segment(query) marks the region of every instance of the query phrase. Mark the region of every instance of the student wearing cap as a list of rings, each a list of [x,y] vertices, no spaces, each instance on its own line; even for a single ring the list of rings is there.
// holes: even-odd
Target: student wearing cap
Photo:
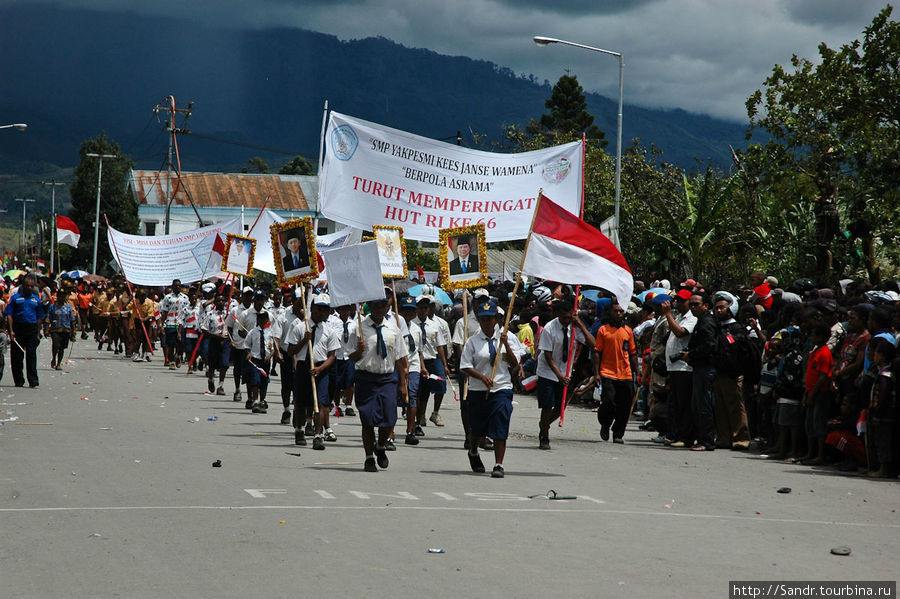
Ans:
[[[318,412],[314,414],[315,424],[314,450],[325,450],[324,441],[332,442],[338,440],[330,425],[330,411],[332,404],[329,392],[329,377],[335,354],[341,345],[335,328],[326,323],[331,312],[330,297],[326,294],[319,294],[313,297],[310,309],[310,328],[307,329],[305,320],[297,318],[287,336],[288,353],[295,358],[294,420],[295,434],[295,444],[305,445],[305,432],[301,427],[303,416],[313,409],[313,399],[312,386],[314,380]],[[309,346],[312,342],[312,357],[316,367],[312,367],[309,358]]]
[[[247,336],[247,348],[246,359],[243,365],[244,370],[243,377],[247,384],[248,396],[252,413],[267,413],[268,404],[265,400],[269,378],[270,360],[275,351],[271,336],[268,331],[269,327],[269,314],[262,309],[256,313],[256,327]]]
[[[397,324],[391,319],[385,319],[389,303],[386,298],[369,301],[370,314],[363,319],[361,328],[351,331],[351,342],[357,347],[348,357],[356,363],[355,380],[355,392],[357,407],[362,428],[362,439],[365,455],[364,469],[368,472],[377,472],[379,467],[383,469],[389,466],[385,445],[397,420],[397,398],[398,382],[401,396],[404,402],[408,402],[407,362],[408,346]],[[375,428],[379,429],[376,443]]]
[[[289,294],[290,302],[290,309],[283,311],[281,316],[275,318],[272,327],[272,334],[276,350],[276,358],[280,365],[281,389],[281,394],[283,409],[281,424],[291,424],[291,413],[290,409],[293,401],[292,396],[295,387],[294,360],[288,353],[288,345],[287,338],[290,331],[296,321],[303,318],[304,310],[302,289],[298,288]],[[283,301],[288,304],[288,297]]]
[[[509,369],[518,367],[518,360],[506,334],[497,326],[498,310],[496,304],[490,301],[483,301],[477,305],[476,313],[481,330],[466,341],[460,360],[460,369],[469,376],[469,386],[467,398],[467,408],[469,427],[469,459],[472,470],[477,473],[486,472],[478,453],[479,442],[485,437],[492,438],[495,458],[495,465],[490,476],[497,478],[504,478],[503,462],[512,410],[512,382]],[[490,379],[498,353],[501,360],[492,379]]]
[[[585,343],[592,346],[595,342],[594,337],[574,312],[572,303],[555,299],[552,304],[552,312],[555,317],[544,326],[539,338],[538,345],[539,353],[536,372],[538,376],[537,389],[538,404],[541,409],[539,428],[539,449],[550,450],[549,437],[550,425],[560,416],[564,389],[569,385],[571,379],[564,373],[567,363],[571,335],[575,335],[575,343]]]
[[[340,320],[338,327],[338,335],[341,342],[341,349],[337,350],[334,371],[334,400],[337,406],[343,401],[342,416],[355,416],[356,413],[352,405],[354,392],[354,362],[349,359],[349,354],[353,352],[353,347],[349,346],[351,329],[357,326],[356,317],[356,309],[354,305],[346,305],[337,307],[337,313]]]
[[[251,305],[241,312],[240,316],[235,323],[234,331],[232,335],[232,348],[239,348],[240,361],[236,363],[237,369],[243,370],[243,363],[246,362],[247,356],[250,346],[250,334],[257,326],[257,317],[260,312],[264,311],[263,307],[267,299],[266,293],[261,289],[253,291]],[[248,398],[245,403],[245,409],[252,409],[252,398]],[[240,383],[235,384],[239,390]],[[246,379],[242,383],[247,384]],[[244,372],[240,372],[243,377]]]
[[[205,339],[209,340],[207,359],[208,392],[223,396],[225,395],[224,382],[230,362],[231,344],[228,334],[228,328],[226,324],[227,312],[225,306],[227,298],[223,295],[219,295],[215,299],[213,308],[205,312],[201,326]],[[218,387],[214,384],[214,374],[217,369],[219,374]]]
[[[254,302],[254,290],[248,286],[243,289],[239,303],[233,299],[225,322],[230,331],[231,345],[230,357],[233,368],[233,375],[235,390],[232,401],[238,402],[242,400],[241,390],[243,361],[245,361],[245,345],[244,340],[248,331],[247,326],[243,322],[243,313],[253,308]],[[250,316],[253,322],[250,327],[255,326],[255,311]],[[261,300],[260,305],[265,301]]]
[[[407,296],[400,300],[399,312],[407,324],[408,332],[406,336],[408,354],[407,359],[408,364],[407,397],[408,403],[406,413],[407,424],[405,441],[406,445],[419,445],[419,440],[415,433],[417,410],[417,402],[418,392],[422,383],[420,376],[423,359],[421,350],[422,344],[422,333],[420,327],[410,326],[416,315],[416,301],[414,297]]]

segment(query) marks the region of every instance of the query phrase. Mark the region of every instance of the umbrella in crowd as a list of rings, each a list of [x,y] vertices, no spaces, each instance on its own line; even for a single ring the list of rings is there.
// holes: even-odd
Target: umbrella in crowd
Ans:
[[[79,270],[75,269],[66,273],[69,278],[75,278],[75,279],[79,278],[84,279],[92,273],[83,270]]]
[[[413,297],[417,297],[422,294],[428,292],[440,301],[444,305],[452,305],[453,303],[449,295],[442,288],[429,284],[421,284],[408,288],[408,294]]]
[[[8,277],[12,279],[15,279],[24,274],[27,274],[26,271],[19,269],[12,269],[3,274],[4,277]]]

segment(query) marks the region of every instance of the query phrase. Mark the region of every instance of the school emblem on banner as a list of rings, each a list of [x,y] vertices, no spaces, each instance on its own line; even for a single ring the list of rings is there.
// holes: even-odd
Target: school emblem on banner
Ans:
[[[552,161],[544,165],[542,171],[542,175],[545,181],[552,184],[557,184],[563,181],[567,176],[571,169],[571,164],[567,158],[563,157],[558,160]]]
[[[350,125],[343,125],[336,128],[332,131],[332,149],[338,159],[344,161],[348,161],[353,155],[358,147],[359,141],[358,136]]]

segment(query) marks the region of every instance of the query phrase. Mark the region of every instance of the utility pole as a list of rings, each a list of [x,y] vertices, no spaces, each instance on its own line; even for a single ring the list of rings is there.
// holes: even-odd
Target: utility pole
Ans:
[[[56,239],[56,228],[55,195],[56,187],[66,185],[65,183],[57,182],[53,179],[50,181],[42,181],[41,184],[51,186],[51,195],[52,199],[51,204],[51,216],[50,249],[50,266],[49,273],[55,273],[55,255],[57,250]]]
[[[28,202],[33,203],[36,201],[34,199],[26,198],[15,198],[15,201],[22,202],[23,209],[22,218],[22,242],[21,240],[24,255],[27,255],[25,231],[26,231],[25,224],[26,226],[26,206]]]
[[[91,153],[87,153],[84,155],[91,157],[99,158],[97,193],[96,208],[94,228],[94,244],[93,249],[92,274],[96,274],[97,270],[98,240],[99,242],[99,220],[102,174],[102,164],[104,158],[116,158],[117,156],[113,154]]]
[[[176,108],[174,96],[170,95],[152,109],[157,116],[160,112],[167,113],[168,119],[164,127],[169,133],[169,143],[167,159],[167,177],[165,223],[164,234],[170,234],[170,213],[172,204],[178,191],[177,187],[181,185],[181,177],[180,156],[177,144],[176,134],[190,134],[189,129],[176,127],[176,113],[184,114],[184,125],[191,115],[193,102],[189,102],[187,108]],[[203,227],[203,222],[189,193],[188,198],[198,220],[199,226]],[[172,170],[174,166],[176,173],[177,181],[175,190],[172,185]],[[175,162],[173,162],[173,150],[175,155]]]

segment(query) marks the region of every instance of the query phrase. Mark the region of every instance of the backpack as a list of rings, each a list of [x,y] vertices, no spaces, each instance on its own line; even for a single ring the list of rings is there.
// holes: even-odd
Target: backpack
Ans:
[[[801,400],[805,390],[805,358],[803,350],[802,340],[799,329],[792,327],[783,331],[782,338],[785,345],[785,351],[777,369],[774,392],[777,397],[794,400]]]
[[[718,371],[732,378],[736,378],[744,374],[751,355],[751,348],[749,344],[746,329],[743,325],[736,322],[724,325],[720,325],[717,337],[717,350],[715,358],[715,366]]]

